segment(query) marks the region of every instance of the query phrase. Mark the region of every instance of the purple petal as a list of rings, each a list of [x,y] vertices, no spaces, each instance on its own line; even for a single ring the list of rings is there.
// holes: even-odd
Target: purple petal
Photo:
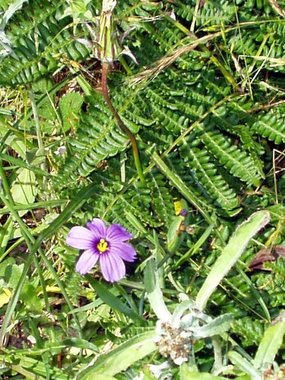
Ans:
[[[94,237],[90,230],[84,227],[78,226],[72,228],[71,229],[68,234],[66,239],[66,243],[70,246],[74,248],[81,249],[87,249],[91,248],[93,241]]]
[[[123,260],[119,257],[114,256],[110,251],[106,254],[100,255],[100,265],[103,276],[107,281],[112,282],[118,281],[125,276],[126,271],[125,266]]]
[[[121,257],[124,261],[133,262],[136,258],[136,252],[132,245],[126,243],[120,242],[116,242],[114,243],[112,242],[110,249],[113,254],[117,256],[115,257]]]
[[[130,233],[124,228],[119,224],[114,224],[109,227],[108,226],[106,238],[111,242],[114,241],[125,241],[130,239],[134,236]]]
[[[76,265],[76,271],[80,273],[81,274],[85,274],[89,272],[99,259],[99,255],[94,253],[91,249],[84,251],[83,253],[80,257]]]
[[[94,218],[91,222],[87,223],[87,227],[90,229],[96,238],[105,238],[106,236],[107,229],[104,223],[101,219],[97,218]]]

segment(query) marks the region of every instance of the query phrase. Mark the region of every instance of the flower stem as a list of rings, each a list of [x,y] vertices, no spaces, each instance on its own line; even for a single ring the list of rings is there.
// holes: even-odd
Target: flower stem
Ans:
[[[113,105],[108,92],[107,79],[109,64],[103,61],[102,66],[102,73],[101,82],[102,90],[102,94],[106,102],[108,107],[116,120],[119,127],[128,137],[131,143],[132,147],[133,155],[137,172],[140,179],[143,184],[145,183],[145,180],[142,167],[140,160],[138,147],[136,139],[134,135],[124,123]]]

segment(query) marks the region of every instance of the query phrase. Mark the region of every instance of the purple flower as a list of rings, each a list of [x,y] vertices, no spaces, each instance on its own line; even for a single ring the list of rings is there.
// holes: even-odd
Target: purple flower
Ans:
[[[79,226],[73,227],[68,234],[66,242],[71,247],[84,250],[76,265],[76,270],[81,274],[87,274],[95,264],[99,261],[103,277],[108,281],[113,282],[118,281],[125,276],[126,270],[124,261],[133,262],[136,258],[136,251],[127,241],[132,238],[131,234],[119,224],[113,224],[107,228],[101,219],[96,218],[87,224],[87,228]]]

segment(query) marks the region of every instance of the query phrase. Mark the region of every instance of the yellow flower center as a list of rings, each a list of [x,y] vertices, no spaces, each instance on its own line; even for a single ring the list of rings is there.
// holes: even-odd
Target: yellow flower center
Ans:
[[[99,243],[97,244],[97,248],[99,252],[99,253],[103,253],[107,250],[108,250],[109,247],[108,244],[105,239],[100,239]]]

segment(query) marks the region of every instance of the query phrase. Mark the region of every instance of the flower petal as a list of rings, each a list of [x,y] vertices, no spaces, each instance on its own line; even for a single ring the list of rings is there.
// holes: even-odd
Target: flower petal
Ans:
[[[90,231],[92,231],[92,232],[96,238],[104,238],[106,237],[107,229],[104,222],[100,219],[98,218],[94,218],[91,222],[87,223],[87,226]]]
[[[113,254],[117,256],[115,257],[120,257],[124,260],[130,262],[131,262],[135,261],[136,257],[136,252],[132,245],[122,242],[116,242],[111,244],[110,249]]]
[[[83,252],[83,253],[80,257],[76,265],[76,271],[80,273],[81,274],[85,274],[89,272],[99,259],[99,255],[95,253],[90,249],[87,250]]]
[[[107,238],[109,242],[116,241],[125,241],[130,239],[134,236],[130,233],[123,227],[119,224],[112,224],[109,228],[108,226],[107,233],[106,238]]]
[[[74,226],[76,227],[72,227],[68,234],[66,239],[66,243],[70,246],[74,248],[81,249],[87,249],[91,248],[94,239],[92,234],[90,230],[84,227],[78,226]]]
[[[125,276],[126,271],[124,263],[122,259],[113,255],[112,252],[108,252],[108,253],[100,255],[100,265],[103,276],[107,281],[112,282],[118,281]]]

